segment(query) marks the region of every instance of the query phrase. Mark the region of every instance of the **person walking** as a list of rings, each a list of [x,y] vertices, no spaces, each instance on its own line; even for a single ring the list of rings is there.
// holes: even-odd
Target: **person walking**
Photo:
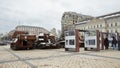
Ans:
[[[115,37],[111,37],[113,38],[112,42],[113,48],[114,51],[116,48],[117,41]]]
[[[105,48],[106,49],[108,49],[109,45],[109,41],[108,38],[105,38],[104,42]]]
[[[120,52],[120,36],[118,36],[118,49]]]

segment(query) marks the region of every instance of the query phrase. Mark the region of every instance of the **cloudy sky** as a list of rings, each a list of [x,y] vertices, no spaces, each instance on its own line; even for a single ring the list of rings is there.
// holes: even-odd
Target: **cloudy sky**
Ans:
[[[61,28],[61,18],[63,13],[69,11],[71,11],[87,15],[96,16],[98,16],[114,12],[120,11],[120,0],[0,0],[0,33],[7,32],[13,29],[18,25],[25,25],[36,26],[43,27],[49,30],[53,29],[51,28],[56,28],[58,30],[62,29]]]

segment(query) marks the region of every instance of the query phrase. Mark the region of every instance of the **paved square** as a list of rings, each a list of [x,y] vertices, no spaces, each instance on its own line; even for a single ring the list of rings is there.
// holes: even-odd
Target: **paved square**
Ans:
[[[41,49],[25,50],[20,50],[14,51],[16,50],[11,50],[9,47],[9,45],[5,46],[0,46],[0,68],[120,68],[120,51],[110,49],[108,50],[101,50],[100,52],[90,51],[84,51],[84,49],[82,48],[80,48],[80,52],[65,52],[63,48],[59,49]]]

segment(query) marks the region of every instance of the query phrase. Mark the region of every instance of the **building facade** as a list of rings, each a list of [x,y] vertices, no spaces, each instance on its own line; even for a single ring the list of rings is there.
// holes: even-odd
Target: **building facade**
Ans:
[[[114,12],[116,13],[112,13],[100,16],[96,17],[92,18],[94,19],[82,21],[75,24],[76,25],[76,29],[85,30],[98,30],[102,32],[115,33],[117,32],[120,33],[120,12]]]
[[[64,12],[61,20],[61,24],[62,28],[61,26],[62,34],[63,37],[64,35],[64,31],[68,30],[72,30],[75,29],[75,23],[80,22],[86,20],[92,19],[93,17],[86,15],[79,14],[75,12]]]
[[[56,31],[56,29],[54,27],[52,30],[51,28],[50,34],[51,34],[56,37],[58,37]]]
[[[29,34],[38,35],[41,33],[47,33],[48,35],[49,31],[41,27],[31,26],[20,25],[16,27],[15,30],[18,31],[27,31]]]
[[[12,34],[16,31],[25,31],[29,33],[30,34],[35,35],[39,35],[41,33],[47,33],[45,34],[51,33],[49,31],[41,27],[32,26],[20,25],[16,27],[15,28],[15,29],[10,31],[8,34],[9,36],[14,35]]]

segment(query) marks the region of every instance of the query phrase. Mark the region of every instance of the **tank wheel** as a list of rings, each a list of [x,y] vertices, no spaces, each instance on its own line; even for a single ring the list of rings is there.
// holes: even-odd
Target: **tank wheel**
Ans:
[[[85,46],[84,50],[87,51],[88,50]]]
[[[30,48],[27,48],[28,51]]]
[[[68,48],[65,48],[65,51],[68,51]]]
[[[35,48],[33,47],[29,48],[31,49]]]
[[[17,50],[17,47],[13,46],[12,47],[13,50]]]

